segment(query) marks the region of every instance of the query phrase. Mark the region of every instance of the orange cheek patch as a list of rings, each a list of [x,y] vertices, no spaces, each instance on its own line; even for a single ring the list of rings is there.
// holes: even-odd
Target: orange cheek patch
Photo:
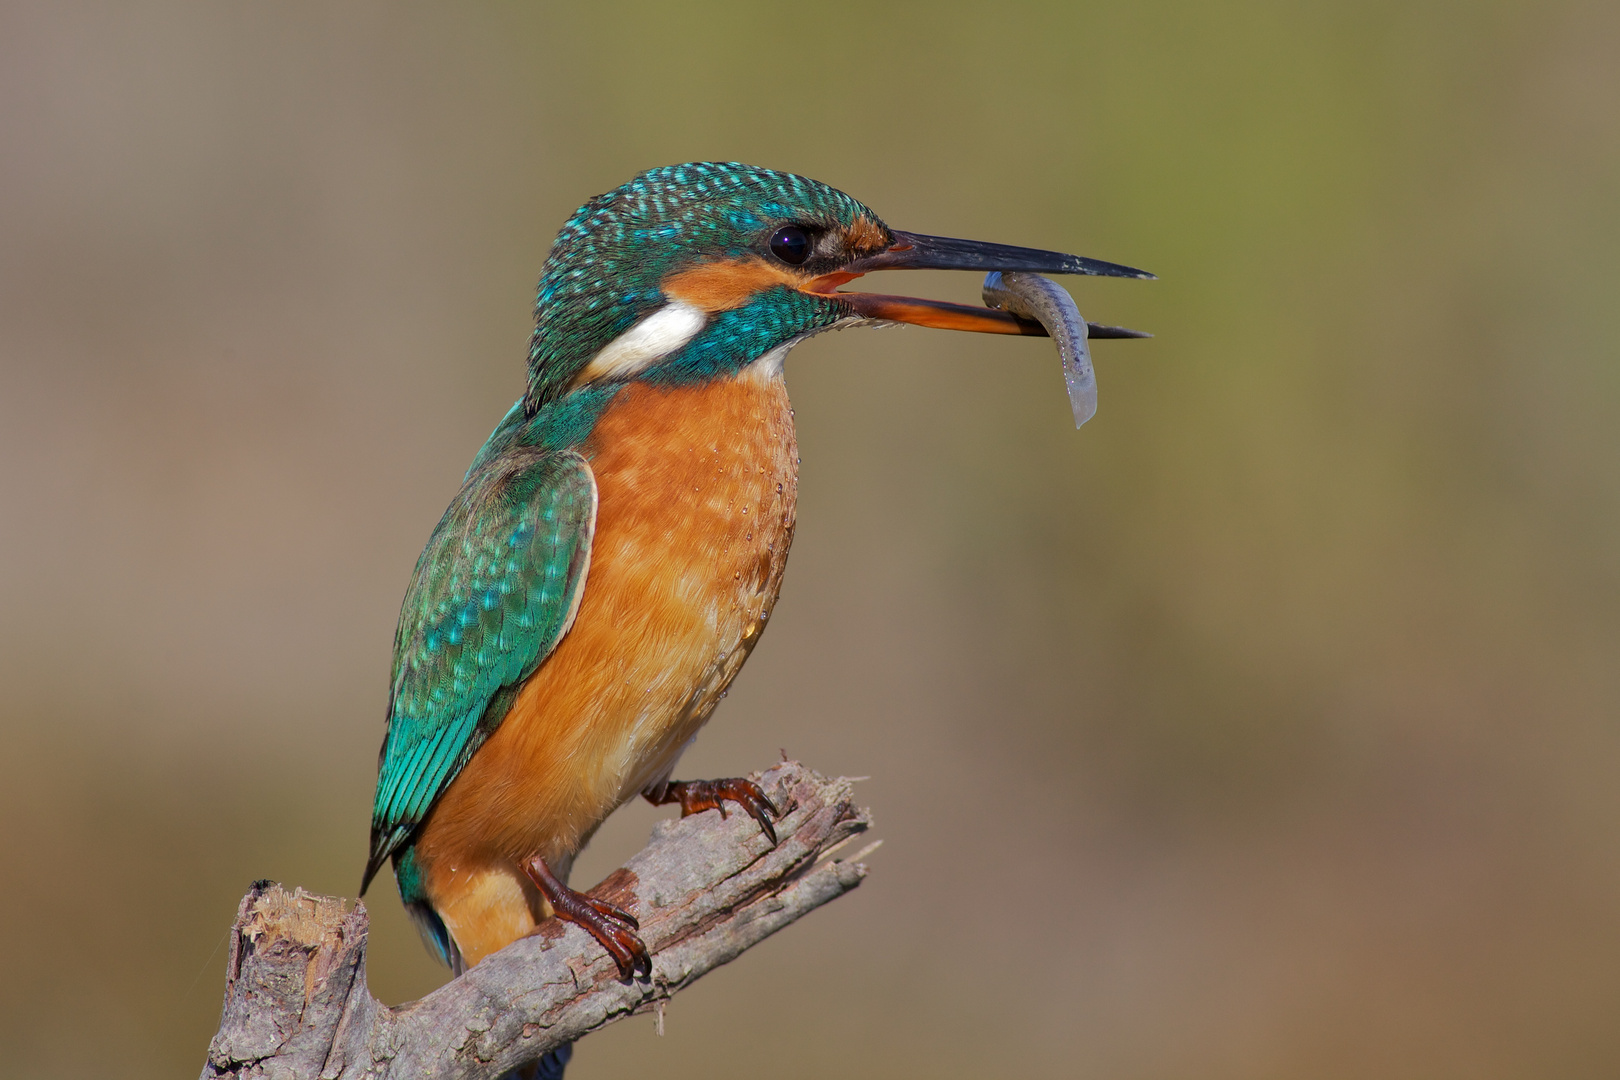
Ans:
[[[702,264],[672,275],[663,281],[662,290],[667,297],[693,305],[710,313],[738,308],[758,293],[773,286],[782,285],[797,289],[803,283],[801,278],[785,268],[774,267],[757,258]]]
[[[844,230],[846,250],[857,255],[873,254],[887,249],[891,243],[891,238],[883,226],[866,217],[860,217],[851,226]]]

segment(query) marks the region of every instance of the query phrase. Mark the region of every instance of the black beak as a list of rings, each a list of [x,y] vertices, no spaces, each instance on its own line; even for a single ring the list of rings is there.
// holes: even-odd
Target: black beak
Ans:
[[[895,243],[883,252],[850,263],[844,269],[853,274],[890,269],[923,269],[991,271],[1009,271],[1118,277],[1154,280],[1155,274],[1106,261],[1046,250],[912,233],[894,230]]]
[[[894,242],[884,251],[855,260],[839,270],[806,283],[802,288],[808,292],[834,296],[854,313],[870,319],[976,332],[1040,336],[1048,336],[1041,323],[1004,311],[933,300],[858,292],[835,292],[838,287],[866,273],[880,270],[929,269],[1073,274],[1154,280],[1156,275],[1127,266],[1054,251],[893,231]],[[1142,332],[1098,324],[1088,324],[1091,338],[1128,338],[1152,336]]]

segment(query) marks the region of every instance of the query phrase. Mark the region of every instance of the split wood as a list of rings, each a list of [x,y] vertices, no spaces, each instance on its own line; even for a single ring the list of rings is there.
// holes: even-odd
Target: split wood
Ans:
[[[417,1002],[390,1008],[369,995],[364,967],[368,920],[364,904],[258,882],[242,900],[233,929],[221,1025],[210,1045],[203,1079],[257,1077],[278,1080],[357,1080],[361,1078],[495,1078],[537,1059],[547,1051],[635,1013],[660,1009],[667,998],[810,911],[857,886],[866,874],[866,866],[831,854],[871,826],[869,812],[854,806],[849,778],[827,779],[795,762],[784,762],[755,777],[782,813],[774,848],[749,816],[736,808],[657,823],[648,846],[590,892],[634,913],[652,957],[651,979],[622,980],[606,951],[581,928],[553,920]]]

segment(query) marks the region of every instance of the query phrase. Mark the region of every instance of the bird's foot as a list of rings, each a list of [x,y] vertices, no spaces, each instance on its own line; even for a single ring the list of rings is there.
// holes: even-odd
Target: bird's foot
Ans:
[[[724,801],[732,801],[742,806],[759,825],[773,846],[778,842],[771,819],[780,816],[780,812],[757,784],[745,778],[727,778],[729,779],[668,782],[657,796],[650,792],[644,796],[656,806],[677,802],[681,804],[683,817],[710,809],[718,809],[723,817],[727,816]]]
[[[637,974],[650,977],[651,963],[647,947],[635,932],[640,926],[635,917],[612,903],[572,890],[556,878],[538,854],[523,863],[526,874],[549,903],[556,918],[581,926],[607,950],[617,964],[621,978],[630,978]]]

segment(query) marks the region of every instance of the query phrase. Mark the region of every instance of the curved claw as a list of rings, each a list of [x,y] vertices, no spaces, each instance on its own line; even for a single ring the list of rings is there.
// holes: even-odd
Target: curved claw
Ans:
[[[583,921],[578,922],[599,941],[614,959],[621,978],[630,979],[636,976],[651,977],[651,961],[647,948],[638,935],[613,921],[604,918],[599,926]]]
[[[615,961],[621,978],[629,979],[638,974],[650,978],[651,960],[646,945],[635,932],[640,925],[634,916],[611,902],[574,891],[563,884],[553,875],[541,857],[536,854],[523,864],[526,874],[549,903],[556,918],[582,927],[600,943]]]
[[[781,813],[759,785],[745,778],[729,778],[720,780],[670,781],[658,797],[649,792],[644,796],[656,806],[679,801],[683,817],[711,809],[718,809],[723,817],[727,816],[724,802],[737,802],[757,823],[774,847],[778,841],[771,819],[781,817]]]
[[[766,794],[751,782],[741,781],[748,786],[746,790],[739,792],[734,798],[760,826],[772,845],[776,845],[778,841],[771,819],[780,815],[777,809]]]

